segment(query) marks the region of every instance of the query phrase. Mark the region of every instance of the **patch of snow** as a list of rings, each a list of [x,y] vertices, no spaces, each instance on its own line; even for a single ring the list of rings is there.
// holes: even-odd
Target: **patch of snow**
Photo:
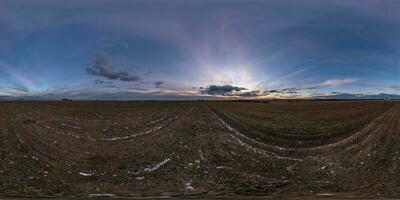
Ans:
[[[98,194],[89,194],[89,197],[116,197],[116,195],[115,194],[107,193],[100,193]]]
[[[151,129],[147,131],[141,133],[128,135],[128,136],[117,137],[107,138],[100,139],[100,140],[107,141],[116,141],[123,140],[140,136],[146,135],[158,130],[162,129],[165,126],[169,124],[169,122],[170,122],[180,117],[178,116],[175,117],[170,119],[166,121],[166,123],[159,125],[161,126],[154,127]]]
[[[204,156],[201,150],[202,149],[199,149],[200,157],[202,160],[205,160]]]
[[[146,168],[143,170],[146,172],[156,171],[157,170],[161,167],[167,163],[172,159],[168,158],[164,160],[159,163],[158,162],[155,166]]]
[[[258,144],[266,146],[265,145],[267,144],[262,143],[258,141],[248,137],[244,135],[237,130],[232,127],[219,117],[214,111],[209,108],[210,111],[218,120],[219,121],[230,131],[246,139]],[[286,148],[277,146],[275,145],[268,145],[269,146],[278,149],[282,151],[282,150],[286,150]]]
[[[87,177],[90,176],[92,176],[92,174],[83,172],[79,172],[79,175]]]
[[[83,128],[76,126],[70,125],[64,124],[66,123],[61,123],[61,125],[65,127],[70,128],[81,130]]]
[[[55,131],[55,133],[63,135],[65,135],[73,137],[80,139],[81,137],[78,135],[76,135],[72,133],[65,133],[61,131],[58,130],[58,129],[51,127],[47,125],[43,125],[45,128],[50,129]]]
[[[153,166],[147,166],[149,167],[142,169],[144,170],[140,170],[135,172],[127,171],[128,174],[139,175],[140,173],[147,172],[152,172],[157,170],[167,163],[172,160],[170,157],[158,163]]]
[[[192,181],[189,181],[185,183],[185,189],[188,190],[194,190],[194,187],[192,185]]]
[[[158,122],[164,120],[164,118],[162,118],[155,120],[151,121],[145,125],[150,125]]]
[[[334,194],[330,193],[319,193],[314,195],[318,196],[334,196]]]
[[[230,131],[241,137],[253,142],[257,144],[259,144],[263,146],[267,146],[280,150],[280,151],[287,150],[286,148],[277,146],[275,145],[269,145],[265,144],[253,139],[246,136],[241,133],[240,132],[229,125],[223,120],[210,108],[209,109],[210,111],[221,124],[222,124]],[[231,134],[230,136],[234,138],[240,145],[248,148],[252,150],[256,153],[257,153],[261,154],[265,156],[272,157],[280,159],[298,161],[303,161],[303,159],[293,158],[291,157],[279,156],[272,152],[268,152],[269,153],[273,155],[268,155],[266,150],[260,149],[252,146],[244,142],[238,138]]]

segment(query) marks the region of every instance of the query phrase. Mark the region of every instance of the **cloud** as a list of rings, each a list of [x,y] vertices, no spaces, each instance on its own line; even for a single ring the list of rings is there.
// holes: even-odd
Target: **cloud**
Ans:
[[[299,92],[301,89],[295,88],[284,88],[286,89],[282,89],[281,92],[286,93],[294,94]]]
[[[16,91],[23,93],[28,93],[29,91],[30,90],[26,87],[22,85],[16,85],[11,87],[10,88],[10,89],[14,89]]]
[[[398,91],[400,91],[400,84],[389,84],[383,83],[371,82],[366,80],[364,83],[364,85],[369,86],[367,87],[372,87],[382,89],[388,89]]]
[[[323,87],[336,87],[342,85],[348,84],[358,81],[358,79],[354,78],[347,78],[345,79],[333,79],[327,80],[321,83],[316,85],[316,86]]]
[[[268,97],[268,95],[271,95],[275,97],[283,96],[287,96],[289,94],[293,95],[294,94],[299,92],[303,90],[304,89],[294,88],[288,88],[277,90],[279,89],[265,90],[248,90],[247,88],[234,86],[230,85],[224,85],[220,86],[216,85],[211,85],[207,87],[199,87],[200,93],[203,94],[218,96],[239,97]]]
[[[237,94],[239,95],[237,96],[246,97],[254,97],[263,96],[268,94],[269,93],[265,91],[254,90],[250,91]]]
[[[269,91],[253,90],[248,90],[247,88],[234,86],[230,85],[224,85],[220,86],[216,85],[210,85],[207,87],[199,87],[201,95],[202,94],[204,94],[216,96],[238,97],[255,97],[264,96],[269,94]]]
[[[114,71],[109,65],[109,57],[105,55],[103,55],[97,54],[94,59],[91,67],[87,68],[86,67],[86,72],[90,75],[98,76],[106,78],[111,80],[130,81],[137,81],[141,78],[135,74],[132,74],[128,72],[124,71]]]
[[[160,88],[163,83],[164,85],[164,82],[162,81],[157,81],[155,82],[154,83],[154,84],[156,88]]]
[[[340,86],[353,83],[359,80],[358,78],[346,78],[342,79],[329,79],[319,83],[301,85],[297,87],[292,87],[288,88],[278,89],[264,91],[264,94],[296,94],[302,92],[302,91],[311,90],[323,88],[331,88]]]
[[[281,91],[275,90],[269,90],[268,93],[281,93]]]
[[[12,85],[8,85],[0,86],[0,95],[3,96],[19,96],[29,94],[30,92],[29,88],[26,87],[22,85],[18,84],[14,84]]]
[[[33,81],[33,78],[29,77],[28,77],[22,73],[18,70],[14,69],[16,68],[11,66],[10,65],[2,60],[0,60],[0,69],[2,69],[7,73],[8,73],[13,80],[17,83],[16,85],[21,88],[25,88],[25,90],[28,90],[28,86],[33,88],[37,88],[37,85],[35,81]]]
[[[247,89],[242,87],[238,87],[230,85],[216,86],[218,85],[211,85],[209,86],[204,88],[199,91],[203,94],[215,95],[226,96],[233,96],[239,92]]]
[[[400,95],[396,94],[388,94],[384,93],[376,94],[361,94],[343,93],[338,93],[334,92],[336,93],[331,93],[331,95],[328,95],[314,96],[314,98],[319,99],[400,99]]]
[[[280,90],[280,92],[287,93],[296,93],[300,91],[316,89],[323,88],[331,88],[349,84],[356,82],[360,79],[356,78],[345,78],[343,79],[329,79],[319,83],[307,84],[298,86],[298,87],[287,88]]]
[[[233,86],[231,85],[224,85],[220,86],[216,85],[211,85],[207,87],[202,88],[204,87],[199,88],[202,89],[199,91],[203,94],[215,95],[226,96],[234,96],[234,95],[239,93],[240,91],[247,90],[246,88]]]
[[[93,82],[97,85],[104,84],[110,84],[113,82],[109,81],[100,80],[96,80]]]

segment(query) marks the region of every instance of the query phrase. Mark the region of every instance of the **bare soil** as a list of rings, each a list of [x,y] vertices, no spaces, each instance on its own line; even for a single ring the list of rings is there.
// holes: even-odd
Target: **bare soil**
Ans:
[[[13,197],[58,197],[62,196],[89,197],[107,196],[142,197],[147,196],[170,197],[217,197],[257,196],[295,194],[300,195],[317,194],[321,196],[338,193],[366,196],[395,196],[400,194],[400,103],[379,101],[329,102],[308,102],[297,104],[283,104],[275,105],[221,102],[36,102],[0,102],[0,196]]]

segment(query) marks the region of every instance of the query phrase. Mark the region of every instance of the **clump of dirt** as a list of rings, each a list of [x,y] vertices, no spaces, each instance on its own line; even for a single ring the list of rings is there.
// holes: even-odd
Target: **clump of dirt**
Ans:
[[[38,122],[32,119],[25,119],[25,121],[24,119],[22,123],[26,125],[32,124],[36,124]]]

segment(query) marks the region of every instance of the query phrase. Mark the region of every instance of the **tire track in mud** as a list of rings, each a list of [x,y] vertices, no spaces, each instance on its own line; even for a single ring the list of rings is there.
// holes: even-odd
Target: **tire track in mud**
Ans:
[[[104,167],[101,167],[98,162],[93,163],[93,159],[101,159],[120,160],[120,153],[117,151],[129,151],[136,152],[139,148],[145,145],[140,142],[135,144],[133,149],[137,149],[132,151],[131,145],[126,145],[120,146],[120,143],[116,146],[113,141],[100,141],[98,140],[88,143],[89,141],[85,135],[78,134],[79,138],[69,134],[61,134],[56,127],[45,128],[35,124],[29,124],[38,127],[33,129],[24,126],[20,121],[16,121],[13,126],[16,133],[25,133],[24,138],[29,142],[24,144],[29,150],[29,152],[36,152],[35,156],[39,155],[40,161],[45,162],[51,161],[54,164],[50,164],[56,168],[60,167],[70,174],[59,175],[66,179],[77,179],[78,173],[82,171],[92,175],[90,179],[96,179],[96,177],[101,177],[103,172],[113,168],[114,164],[110,163],[110,164],[103,163]],[[160,126],[155,123],[150,123],[150,125],[157,127],[136,136],[135,137],[158,134],[158,133],[167,131],[166,129],[172,125],[179,122],[193,111],[194,107],[190,108],[184,108],[179,114],[179,116],[173,117],[165,123],[161,124]],[[145,139],[146,144],[151,144],[160,140],[156,138],[149,139]],[[52,141],[59,141],[60,148],[56,148]],[[122,141],[131,142],[132,137],[130,137],[125,140],[114,140],[117,141]],[[123,154],[124,158],[123,160],[130,159]],[[59,165],[67,165],[67,167],[62,167]],[[75,148],[68,148],[72,146]]]
[[[55,128],[47,125],[38,121],[37,120],[35,126],[41,127],[41,129],[46,129],[50,130],[55,133],[60,135],[69,136],[76,139],[83,139],[88,140],[94,142],[101,141],[105,141],[114,142],[126,140],[134,138],[151,134],[155,134],[158,130],[159,131],[173,123],[180,118],[181,118],[191,112],[194,108],[191,108],[182,114],[171,118],[167,120],[165,116],[159,119],[148,122],[146,125],[151,125],[155,126],[150,129],[145,131],[141,131],[137,133],[131,134],[124,136],[118,136],[106,138],[93,138],[91,134],[84,135],[76,134],[69,132],[64,132],[58,128]],[[69,127],[75,129],[82,131],[82,127]],[[65,123],[60,125],[65,126]],[[161,123],[162,124],[157,124],[157,123]]]
[[[270,156],[279,157],[297,160],[303,160],[303,158],[308,158],[315,159],[317,155],[333,156],[334,155],[355,148],[363,143],[368,144],[383,129],[388,129],[394,122],[399,120],[400,111],[400,103],[395,103],[391,107],[360,130],[349,136],[334,143],[332,143],[311,147],[296,148],[284,147],[269,144],[258,141],[241,133],[222,119],[212,107],[207,106],[211,114],[223,125],[230,131],[234,133],[233,138],[238,141],[241,145],[260,153]],[[244,141],[240,140],[239,138],[243,139]],[[288,155],[294,155],[292,156],[286,156]]]
[[[150,134],[151,134],[156,131],[160,130],[166,126],[167,126],[172,123],[180,117],[181,116],[177,116],[170,119],[166,120],[167,121],[158,126],[152,128],[152,129],[139,133],[132,134],[125,136],[116,137],[108,138],[90,138],[91,140],[96,141],[117,141],[129,139],[138,137],[143,136]]]
[[[329,150],[334,150],[335,154],[347,153],[348,151],[355,152],[359,152],[363,149],[371,145],[375,145],[379,142],[375,141],[381,136],[391,132],[389,131],[394,129],[393,127],[398,127],[400,117],[399,112],[400,105],[397,103],[380,116],[375,119],[367,126],[358,132],[350,136],[345,139],[333,144],[329,144],[324,146],[321,146],[310,149],[305,149],[305,151],[314,151],[318,152],[323,153]],[[398,128],[394,128],[396,130]]]
[[[236,135],[230,135],[231,137],[237,141],[240,145],[252,150],[253,151],[262,155],[279,159],[287,160],[302,161],[303,161],[303,159],[286,156],[281,156],[272,151],[269,151],[252,146],[249,144],[239,139],[238,137],[240,137],[246,140],[256,144],[264,146],[271,149],[276,149],[280,151],[286,150],[286,148],[273,145],[269,145],[248,137],[244,135],[234,128],[232,127],[228,124],[214,112],[211,108],[207,106],[207,107],[212,115],[225,127],[230,131],[234,133]]]
[[[152,134],[152,135],[157,134],[157,131],[161,131],[163,128],[167,127],[176,122],[180,119],[183,118],[189,114],[193,111],[194,107],[192,107],[186,111],[181,115],[176,116],[172,118],[164,120],[160,120],[163,122],[161,125],[154,127],[151,129],[140,133],[132,134],[125,136],[116,137],[108,138],[95,138],[97,139],[92,138],[94,142],[95,141],[109,141],[113,142],[114,141],[118,141],[130,139],[142,136],[144,136]],[[160,121],[159,119],[158,120],[154,120],[147,124],[155,124],[155,123]],[[164,117],[163,117],[164,119],[166,118]]]

